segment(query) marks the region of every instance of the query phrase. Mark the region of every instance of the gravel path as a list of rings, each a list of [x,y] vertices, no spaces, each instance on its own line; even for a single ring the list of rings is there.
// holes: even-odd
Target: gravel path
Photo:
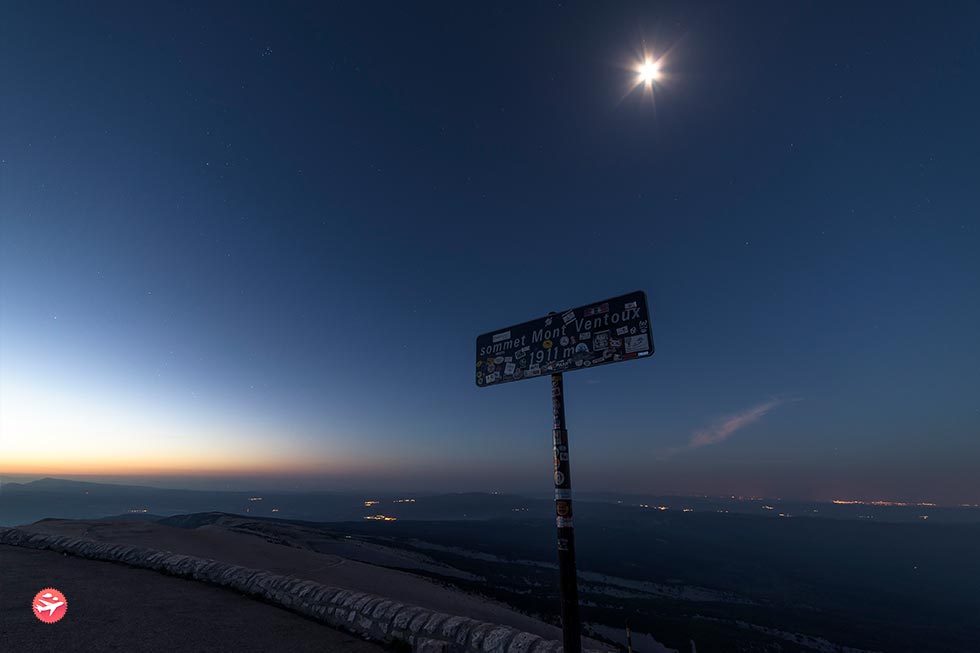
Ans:
[[[0,651],[162,651],[203,650],[266,651],[340,651],[356,653],[380,653],[386,649],[283,610],[220,588],[121,565],[66,556],[53,552],[0,545]],[[60,622],[48,625],[32,616],[31,601],[40,589],[51,586],[64,592],[68,601],[68,612]]]
[[[128,544],[208,558],[228,563],[316,581],[329,585],[383,596],[435,611],[464,616],[481,621],[507,625],[522,631],[530,632],[550,640],[561,640],[562,634],[559,628],[518,612],[506,605],[456,590],[417,575],[351,560],[338,556],[269,543],[258,537],[228,531],[218,526],[209,526],[193,529],[174,528],[151,522],[138,522],[87,520],[47,520],[17,528],[27,531],[68,535],[98,541]],[[602,644],[586,638],[583,645],[589,648],[603,648]]]

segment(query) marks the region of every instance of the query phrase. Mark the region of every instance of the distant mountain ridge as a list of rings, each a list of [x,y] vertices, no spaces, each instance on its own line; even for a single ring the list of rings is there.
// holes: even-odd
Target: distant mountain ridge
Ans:
[[[6,483],[0,490],[0,525],[12,526],[34,522],[43,518],[98,519],[118,515],[152,514],[162,517],[182,514],[214,512],[318,521],[358,521],[381,514],[406,519],[484,519],[526,515],[531,511],[546,518],[552,509],[549,501],[529,499],[513,495],[470,493],[415,497],[404,494],[376,493],[296,492],[277,492],[173,489],[142,486],[108,484],[52,478],[44,478],[26,483]]]
[[[149,486],[143,486],[123,484],[114,484],[45,477],[36,480],[23,483],[19,482],[8,482],[0,486],[0,493],[4,490],[18,490],[29,489],[33,491],[60,491],[83,490],[101,490],[109,487],[116,491],[131,490],[160,490]]]
[[[474,492],[424,495],[386,492],[282,492],[184,489],[102,483],[48,477],[29,482],[9,482],[0,486],[0,525],[26,524],[48,517],[87,519],[152,513],[161,517],[190,513],[223,512],[243,515],[316,521],[353,521],[391,517],[401,520],[474,520],[514,518],[552,519],[553,500],[544,496]],[[877,522],[952,523],[980,523],[980,508],[942,506],[846,504],[698,496],[623,495],[611,493],[584,493],[576,496],[576,514],[583,517],[593,514],[627,520],[652,519],[669,512],[750,514],[762,518],[825,518]]]

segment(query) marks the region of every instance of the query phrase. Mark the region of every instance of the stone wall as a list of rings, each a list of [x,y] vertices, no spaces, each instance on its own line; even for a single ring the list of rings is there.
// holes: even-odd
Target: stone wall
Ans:
[[[0,544],[55,551],[95,560],[115,562],[228,588],[255,597],[364,638],[391,643],[399,641],[407,643],[418,653],[557,653],[563,651],[560,643],[502,625],[480,622],[464,617],[445,614],[379,596],[329,586],[311,581],[223,563],[214,560],[127,545],[98,542],[67,536],[26,532],[15,528],[0,528]]]

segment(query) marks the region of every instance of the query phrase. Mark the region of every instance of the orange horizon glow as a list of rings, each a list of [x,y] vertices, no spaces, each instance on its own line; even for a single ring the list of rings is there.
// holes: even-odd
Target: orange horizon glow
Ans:
[[[238,411],[218,411],[129,392],[131,388],[111,392],[95,383],[70,387],[66,381],[6,372],[0,390],[0,473],[16,475],[59,476],[202,476],[341,475],[370,472],[382,466],[380,461],[369,457],[359,461],[339,435],[314,433],[310,429],[282,428]]]
[[[36,476],[170,476],[174,477],[283,476],[336,476],[340,477],[364,474],[385,474],[390,468],[390,461],[372,460],[368,462],[346,459],[306,456],[300,460],[286,457],[270,460],[269,456],[241,456],[234,458],[225,455],[223,460],[194,458],[178,456],[166,459],[154,456],[152,463],[137,457],[130,457],[70,459],[47,457],[43,460],[32,457],[15,458],[7,455],[7,451],[0,447],[1,475]]]
[[[95,453],[85,457],[61,458],[54,456],[39,457],[35,455],[16,457],[9,456],[7,451],[3,451],[4,463],[0,473],[7,474],[48,476],[57,474],[74,475],[185,475],[193,476],[206,475],[222,476],[239,474],[244,475],[320,474],[343,471],[352,471],[357,467],[337,461],[320,461],[312,464],[308,458],[302,461],[286,458],[270,461],[267,456],[225,456],[221,459],[194,459],[178,454],[166,457],[152,456],[153,462],[148,462],[142,457],[106,456]]]
[[[35,476],[43,477],[52,476],[122,476],[198,477],[251,476],[270,476],[297,475],[301,476],[328,475],[333,471],[325,465],[317,467],[307,464],[301,467],[239,466],[231,466],[219,467],[202,465],[193,467],[186,464],[170,467],[152,466],[141,463],[127,463],[111,466],[95,462],[85,465],[74,463],[61,465],[31,466],[29,462],[25,466],[11,465],[5,462],[5,466],[0,471],[0,475]]]

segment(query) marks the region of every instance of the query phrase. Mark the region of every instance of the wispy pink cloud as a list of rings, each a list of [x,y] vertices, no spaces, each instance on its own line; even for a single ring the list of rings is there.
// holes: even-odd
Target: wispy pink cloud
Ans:
[[[777,407],[794,399],[772,399],[734,414],[723,417],[710,427],[697,430],[692,434],[687,448],[698,448],[722,442],[726,440],[739,430],[756,422]]]

